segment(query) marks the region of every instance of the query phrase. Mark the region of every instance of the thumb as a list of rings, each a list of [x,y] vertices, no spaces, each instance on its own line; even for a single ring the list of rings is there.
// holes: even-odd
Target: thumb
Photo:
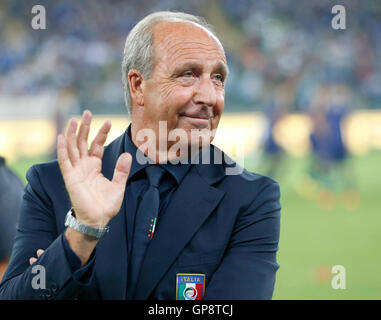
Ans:
[[[122,153],[124,154],[121,154],[116,164],[115,170],[114,171],[113,178],[112,182],[119,185],[124,187],[127,181],[129,174],[131,166],[132,161],[132,157],[131,154],[127,153]]]

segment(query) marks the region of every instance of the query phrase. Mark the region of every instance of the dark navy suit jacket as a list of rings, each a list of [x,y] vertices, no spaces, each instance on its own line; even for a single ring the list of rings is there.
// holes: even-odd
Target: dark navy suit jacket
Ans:
[[[225,175],[230,163],[223,160],[221,164],[193,164],[174,194],[148,248],[138,281],[134,299],[176,299],[176,273],[200,273],[206,275],[204,299],[271,299],[278,267],[276,258],[280,228],[280,196],[279,185],[273,179],[243,170],[239,175]],[[99,241],[87,268],[88,275],[79,281],[73,274],[63,243],[65,215],[71,207],[70,202],[57,161],[33,166],[27,173],[28,184],[25,190],[16,237],[9,265],[0,285],[0,299],[126,299],[128,264],[127,247],[126,204],[124,200],[119,213],[109,222],[110,232]],[[102,173],[111,180],[116,162],[123,149],[125,133],[105,148]],[[36,264],[45,267],[46,289],[33,289],[32,281],[38,274],[31,271]],[[29,258],[35,255],[38,248],[46,250],[33,265],[29,266]],[[204,151],[213,153],[216,147],[212,146]]]

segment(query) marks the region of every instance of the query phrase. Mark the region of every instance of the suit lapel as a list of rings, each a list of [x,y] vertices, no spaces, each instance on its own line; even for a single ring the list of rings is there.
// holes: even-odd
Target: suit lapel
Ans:
[[[125,209],[125,198],[119,212],[109,223],[110,232],[101,239],[97,245],[96,250],[96,254],[99,258],[96,259],[95,266],[97,279],[101,293],[102,299],[125,299],[126,295],[127,275],[127,243],[126,232]],[[113,172],[119,155],[124,152],[124,142],[125,134],[124,134],[107,147],[104,154],[102,172],[105,177],[111,180],[113,176]]]
[[[147,299],[164,274],[194,234],[196,232],[222,199],[224,192],[211,186],[207,181],[200,176],[200,172],[196,169],[201,165],[197,165],[192,168],[186,176],[173,196],[164,215],[160,220],[156,229],[154,238],[148,247],[145,259],[143,263],[137,285],[137,289],[134,298],[140,300]]]

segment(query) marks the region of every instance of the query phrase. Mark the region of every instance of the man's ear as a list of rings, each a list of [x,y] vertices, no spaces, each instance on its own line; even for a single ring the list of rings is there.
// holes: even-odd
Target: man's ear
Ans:
[[[143,82],[144,80],[141,74],[135,69],[131,69],[128,73],[128,79],[130,90],[131,99],[132,105],[137,104],[138,106],[142,106],[144,105]]]

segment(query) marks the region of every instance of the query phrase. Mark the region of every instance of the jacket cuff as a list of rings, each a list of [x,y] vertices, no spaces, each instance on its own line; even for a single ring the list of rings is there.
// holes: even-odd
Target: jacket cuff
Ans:
[[[71,264],[68,259],[64,242],[65,237],[63,232],[58,238],[56,238],[34,264],[39,265],[45,268],[45,289],[38,289],[40,298],[45,299],[58,299],[71,300],[77,298],[78,296],[84,288],[90,285],[94,278],[94,273],[95,250],[88,264],[82,268],[80,268],[73,273]],[[73,260],[73,266],[75,267],[74,258]],[[69,248],[71,250],[68,244],[66,244]]]
[[[91,282],[95,260],[95,254],[96,248],[92,253],[86,265],[81,268],[81,261],[77,254],[73,251],[68,243],[64,232],[62,235],[62,242],[66,256],[68,262],[71,268],[72,274],[73,279],[77,282],[85,286]]]

